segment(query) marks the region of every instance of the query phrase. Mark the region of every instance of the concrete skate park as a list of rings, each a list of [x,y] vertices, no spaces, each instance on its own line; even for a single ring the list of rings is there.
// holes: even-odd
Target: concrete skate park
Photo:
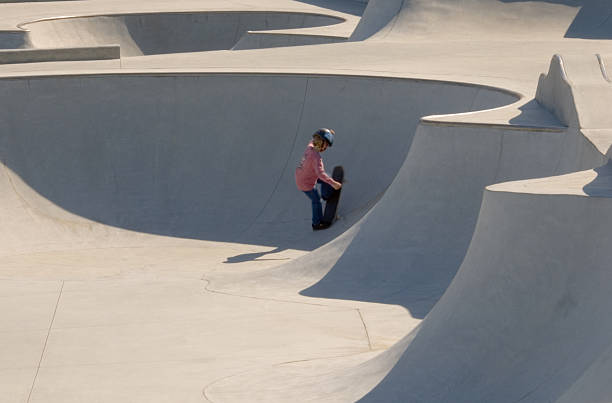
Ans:
[[[612,125],[612,2],[599,0],[136,0],[0,1],[0,402],[107,402],[612,402],[612,232],[612,168],[609,164]],[[312,232],[310,202],[296,187],[293,173],[313,132],[322,126],[336,130],[336,144],[322,155],[328,172],[338,164],[347,172],[337,222],[327,230]]]

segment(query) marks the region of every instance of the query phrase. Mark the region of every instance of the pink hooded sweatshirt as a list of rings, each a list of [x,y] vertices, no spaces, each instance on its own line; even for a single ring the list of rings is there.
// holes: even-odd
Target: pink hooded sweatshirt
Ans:
[[[314,149],[312,142],[308,144],[308,145],[302,159],[295,172],[295,178],[298,189],[302,191],[311,191],[315,186],[318,178],[332,186],[336,183],[325,171],[323,162],[320,153]]]

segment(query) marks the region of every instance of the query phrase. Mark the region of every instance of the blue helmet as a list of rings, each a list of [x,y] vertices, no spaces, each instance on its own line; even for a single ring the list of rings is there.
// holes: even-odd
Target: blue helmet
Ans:
[[[313,134],[319,136],[323,139],[328,143],[330,147],[333,146],[334,139],[334,135],[332,130],[325,128],[323,128],[318,130]]]

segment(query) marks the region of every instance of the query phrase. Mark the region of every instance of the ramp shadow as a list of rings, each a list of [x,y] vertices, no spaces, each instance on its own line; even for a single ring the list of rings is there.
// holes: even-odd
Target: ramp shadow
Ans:
[[[397,305],[405,307],[414,318],[423,319],[443,295],[458,270],[462,257],[451,256],[443,257],[446,262],[427,262],[416,256],[411,256],[409,251],[392,254],[366,252],[358,240],[348,247],[338,261],[322,279],[315,284],[301,291],[300,294],[309,297],[338,299]]]
[[[608,164],[602,166],[594,169],[597,175],[592,181],[583,187],[583,191],[588,195],[592,197],[599,197],[608,198],[612,197],[612,163],[608,161]]]
[[[421,115],[466,112],[478,97],[485,97],[493,108],[514,102],[517,96],[503,91],[459,84],[383,78],[288,75],[210,74],[167,75],[83,76],[0,80],[3,107],[0,111],[0,160],[14,175],[17,193],[35,210],[56,222],[87,220],[137,232],[174,237],[258,245],[286,249],[314,250],[347,229],[336,225],[322,234],[313,234],[310,227],[310,207],[307,198],[295,188],[294,170],[313,131],[323,125],[336,128],[337,144],[325,154],[325,166],[343,165],[352,181],[343,193],[342,210],[356,213],[345,223],[350,226],[366,212],[365,208],[387,188],[403,164]],[[258,256],[236,256],[228,262],[252,259]]]
[[[321,7],[326,9],[333,10],[353,15],[360,16],[362,15],[366,7],[366,3],[362,3],[352,0],[343,0],[330,2],[329,0],[297,0],[298,2],[305,3]]]

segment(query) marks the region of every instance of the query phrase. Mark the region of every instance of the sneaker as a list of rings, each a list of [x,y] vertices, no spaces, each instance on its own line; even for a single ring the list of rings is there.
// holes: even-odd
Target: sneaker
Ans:
[[[314,231],[323,230],[329,228],[331,224],[322,222],[317,225],[312,225],[313,232]]]

